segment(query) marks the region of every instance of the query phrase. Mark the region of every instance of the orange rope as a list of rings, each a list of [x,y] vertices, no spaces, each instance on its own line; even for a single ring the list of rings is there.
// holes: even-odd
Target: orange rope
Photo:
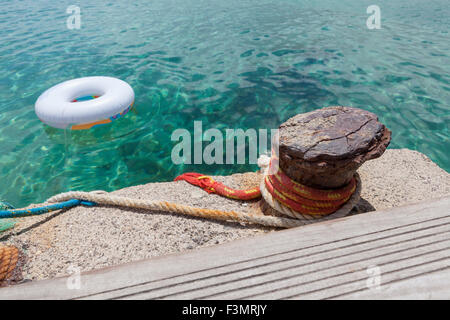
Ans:
[[[17,248],[12,246],[0,246],[0,282],[7,280],[12,274],[14,269],[16,268],[19,256],[19,252]]]
[[[279,169],[276,174],[268,175],[264,178],[265,185],[270,194],[285,206],[293,210],[302,214],[317,215],[328,215],[338,210],[342,205],[348,201],[356,189],[356,180],[353,178],[348,185],[338,189],[333,189],[325,190],[312,188],[301,184],[291,179]],[[184,180],[192,184],[200,187],[209,193],[215,193],[231,199],[246,200],[255,199],[261,197],[261,190],[257,187],[244,190],[237,190],[228,187],[208,176],[197,173],[186,173],[175,178],[175,181]]]
[[[255,199],[261,197],[260,191],[258,187],[253,188],[244,190],[239,190],[230,188],[219,182],[215,181],[212,177],[197,173],[191,173],[185,173],[175,178],[174,181],[184,180],[196,186],[200,187],[204,190],[209,193],[215,193],[223,196],[228,198],[240,200],[250,200]]]

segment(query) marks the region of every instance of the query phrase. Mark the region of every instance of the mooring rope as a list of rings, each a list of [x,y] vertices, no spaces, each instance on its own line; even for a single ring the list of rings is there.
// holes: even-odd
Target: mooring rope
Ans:
[[[355,183],[354,191],[348,186],[341,188],[342,195],[334,196],[338,192],[334,191],[327,191],[322,194],[316,192],[316,199],[326,199],[333,195],[332,198],[336,199],[339,198],[345,200],[342,206],[334,209],[334,212],[325,215],[321,214],[304,214],[292,209],[283,202],[280,201],[278,197],[274,196],[274,191],[270,192],[267,188],[268,184],[267,181],[270,176],[269,172],[271,165],[271,158],[263,155],[258,160],[258,165],[261,169],[263,173],[263,179],[261,180],[260,187],[261,194],[267,204],[279,213],[301,221],[305,224],[330,220],[343,217],[349,214],[352,209],[360,199],[361,187],[361,180],[357,172],[354,177]],[[351,194],[351,196],[346,199],[346,195]],[[315,192],[317,190],[311,190],[311,192]],[[293,183],[291,180],[287,183]],[[278,172],[281,170],[278,167]]]
[[[303,225],[316,222],[326,221],[338,218],[343,217],[349,214],[352,209],[357,203],[360,199],[361,186],[361,182],[360,178],[358,174],[354,176],[356,183],[356,189],[347,202],[338,209],[332,213],[327,215],[317,215],[303,214],[292,209],[284,205],[268,191],[266,186],[265,179],[262,180],[260,186],[261,193],[266,203],[271,207],[278,212],[282,214],[301,221]],[[267,176],[267,170],[264,175]]]
[[[17,265],[19,256],[19,251],[16,247],[12,246],[0,246],[0,283],[4,281],[9,279],[12,275],[13,272]]]
[[[9,209],[0,211],[0,218],[15,218],[35,215],[39,215],[62,209],[68,209],[80,205],[92,206],[96,204],[83,201],[76,199],[70,199],[61,203],[54,204],[40,207],[28,209]]]
[[[232,211],[226,211],[200,208],[163,201],[135,199],[121,196],[115,196],[107,193],[93,192],[79,192],[75,191],[60,194],[50,198],[47,202],[57,202],[66,201],[72,199],[78,199],[95,203],[99,205],[104,205],[117,206],[129,208],[150,210],[155,211],[162,211],[175,213],[204,218],[209,218],[218,220],[242,222],[256,224],[271,227],[289,228],[303,225],[299,220],[288,218],[262,215]]]
[[[0,233],[6,230],[13,228],[16,222],[12,219],[0,219]],[[10,204],[2,200],[0,200],[0,211],[5,210],[10,210],[15,208]]]
[[[234,199],[241,199],[235,195],[243,196],[247,200],[255,198],[255,189],[274,210],[287,217],[231,211],[226,211],[200,208],[163,201],[135,199],[121,196],[115,196],[103,191],[85,192],[74,191],[60,194],[50,198],[46,201],[53,204],[31,209],[12,209],[0,211],[0,218],[12,218],[44,214],[52,211],[71,208],[80,205],[85,205],[89,206],[100,205],[118,206],[128,208],[162,211],[218,220],[255,224],[270,227],[289,228],[296,227],[315,222],[329,220],[347,215],[359,200],[361,188],[361,180],[356,173],[355,178],[356,184],[349,199],[334,212],[330,214],[304,214],[290,208],[267,190],[266,180],[267,179],[270,162],[263,158],[258,163],[263,170],[263,178],[259,188],[254,188],[247,190],[234,190],[216,182],[209,177],[197,174],[191,177],[187,175],[196,185],[201,186],[208,192],[216,192]]]
[[[264,197],[269,204],[278,212],[293,218],[302,219],[309,216],[325,216],[336,212],[346,203],[347,203],[355,192],[357,187],[357,177],[351,179],[350,183],[340,188],[334,189],[319,189],[310,187],[302,184],[288,177],[279,167],[275,166],[270,158],[263,155],[258,160],[258,164],[263,172],[263,178],[260,186],[242,190],[230,188],[222,183],[214,180],[212,177],[193,172],[185,173],[175,178],[175,181],[184,180],[191,184],[199,187],[209,193],[215,193],[231,199],[244,200],[250,200]],[[355,196],[350,203],[357,198]]]
[[[266,182],[270,164],[265,158],[258,162],[263,172],[260,188],[254,188],[246,190],[235,190],[219,184],[209,177],[197,174],[189,176],[195,181],[195,185],[202,186],[208,192],[215,192],[233,199],[240,199],[237,195],[242,196],[247,200],[256,199],[255,190],[261,195],[269,206],[286,217],[231,211],[226,211],[200,208],[163,201],[134,199],[127,197],[112,195],[104,191],[84,192],[77,191],[62,193],[49,198],[47,202],[52,204],[29,209],[14,209],[10,204],[4,204],[0,214],[0,218],[13,218],[45,214],[53,211],[70,208],[81,205],[91,206],[102,205],[176,213],[191,216],[243,223],[255,224],[268,227],[289,228],[301,226],[306,224],[338,218],[347,215],[359,200],[361,189],[361,181],[358,174],[355,175],[356,186],[354,192],[346,202],[332,214],[325,215],[315,214],[303,214],[293,210],[281,202],[272,193],[268,191]],[[19,252],[17,248],[10,246],[0,246],[0,283],[9,279],[17,265]]]

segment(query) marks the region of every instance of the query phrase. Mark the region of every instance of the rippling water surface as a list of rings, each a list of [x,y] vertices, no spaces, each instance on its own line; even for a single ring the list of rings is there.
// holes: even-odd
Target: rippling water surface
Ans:
[[[66,9],[73,1],[0,1],[0,182],[0,197],[19,206],[43,200],[56,193],[71,190],[108,190],[155,181],[166,181],[187,170],[221,174],[256,169],[249,165],[203,166],[182,166],[172,164],[170,157],[173,144],[169,137],[176,128],[193,129],[193,120],[202,120],[204,128],[274,128],[293,115],[329,105],[343,105],[363,108],[376,113],[393,132],[391,147],[420,150],[448,171],[450,167],[449,153],[450,85],[449,1],[376,1],[381,8],[382,30],[368,30],[366,9],[373,1],[234,0],[76,1],[81,10],[81,30],[68,30]],[[67,132],[44,126],[34,114],[34,102],[44,90],[64,80],[91,75],[115,76],[129,82],[136,92],[135,111],[110,125],[88,131]]]

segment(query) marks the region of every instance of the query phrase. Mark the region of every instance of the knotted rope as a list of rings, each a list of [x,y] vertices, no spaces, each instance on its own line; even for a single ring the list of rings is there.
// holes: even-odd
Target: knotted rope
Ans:
[[[361,181],[357,173],[349,184],[340,189],[326,190],[321,190],[308,187],[296,182],[285,175],[280,168],[271,167],[271,158],[263,155],[258,160],[258,166],[262,169],[263,175],[259,188],[254,188],[242,190],[238,190],[230,188],[215,180],[211,177],[196,173],[186,173],[175,178],[175,181],[184,180],[192,184],[200,187],[209,193],[215,193],[228,198],[243,200],[249,200],[258,198],[262,196],[266,202],[276,211],[281,214],[289,217],[289,221],[294,220],[296,226],[333,219],[347,215],[360,199],[361,185]]]
[[[269,157],[263,156],[258,160],[258,164],[262,170],[264,177],[260,184],[260,191],[263,198],[273,209],[282,214],[298,220],[304,225],[311,223],[324,221],[347,216],[360,199],[361,187],[361,180],[358,173],[356,173],[351,183],[338,191],[332,190],[322,191],[311,196],[316,190],[309,190],[299,184],[297,185],[304,190],[298,192],[304,195],[306,191],[310,198],[321,199],[326,199],[322,202],[317,202],[314,207],[305,206],[303,213],[295,210],[289,204],[293,201],[286,202],[281,200],[271,182],[275,180],[278,173],[279,175],[282,169],[278,168],[277,172],[271,175],[269,173],[271,162]],[[319,208],[324,205],[326,209],[323,214],[317,214],[317,208]],[[279,178],[285,183],[287,183],[284,175]],[[272,187],[272,193],[267,189]],[[336,200],[327,201],[331,198]],[[330,210],[326,207],[330,205]],[[292,180],[288,183],[294,183]],[[283,192],[282,196],[287,194]],[[301,201],[305,201],[304,197]],[[340,193],[342,195],[336,195]]]

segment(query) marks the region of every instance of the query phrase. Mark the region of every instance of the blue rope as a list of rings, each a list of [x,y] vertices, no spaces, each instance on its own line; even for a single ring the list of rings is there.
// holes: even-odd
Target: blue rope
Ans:
[[[7,202],[2,200],[0,200],[0,201],[0,210],[9,209],[14,209],[16,208]]]
[[[1,233],[9,229],[11,229],[15,226],[16,222],[14,219],[0,219],[0,233]],[[0,211],[4,210],[8,210],[15,209],[12,205],[2,200],[0,200]]]
[[[95,206],[96,204],[92,202],[85,201],[74,199],[72,199],[64,202],[37,208],[27,209],[18,209],[4,210],[0,211],[0,219],[7,218],[15,218],[28,216],[35,215],[39,215],[62,209],[66,209],[80,205]]]

